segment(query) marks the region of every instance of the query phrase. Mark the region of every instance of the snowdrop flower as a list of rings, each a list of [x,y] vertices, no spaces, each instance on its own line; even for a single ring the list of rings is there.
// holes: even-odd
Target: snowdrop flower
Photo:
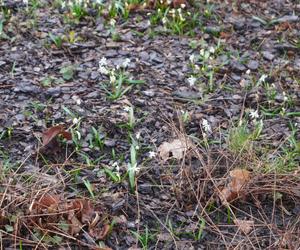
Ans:
[[[193,54],[191,55],[190,55],[189,59],[192,64],[195,62],[195,55]]]
[[[72,121],[73,123],[75,125],[79,123],[79,119],[75,117],[75,119],[74,117]]]
[[[113,167],[115,168],[118,173],[120,171],[120,167],[117,161],[113,163],[112,166]]]
[[[190,76],[187,80],[189,84],[191,87],[194,86],[197,80],[198,79],[193,76]]]
[[[152,151],[148,152],[149,159],[150,157],[151,159],[155,157],[156,156],[156,152]]]
[[[209,52],[213,54],[215,52],[215,48],[211,46],[209,49]]]
[[[186,6],[185,4],[181,4],[180,6],[183,10]]]
[[[123,109],[124,111],[129,112],[131,108],[130,106],[125,106]]]
[[[288,101],[288,98],[285,91],[283,91],[282,95],[283,93],[283,98],[284,102]]]
[[[249,74],[251,73],[251,70],[249,68],[246,72],[246,74],[250,75]]]
[[[114,27],[116,23],[116,20],[115,19],[111,19],[109,23],[110,25]]]
[[[26,5],[28,5],[28,0],[23,0],[23,3]]]
[[[107,75],[109,74],[109,70],[105,67],[108,65],[107,60],[105,57],[102,57],[99,62],[99,72],[102,74]]]
[[[111,74],[109,77],[110,84],[111,82],[112,84],[116,82],[117,78],[116,78],[115,74]]]
[[[141,132],[140,131],[136,133],[136,139],[139,140],[141,136]]]
[[[172,0],[167,0],[167,5],[170,5],[172,2]]]
[[[81,100],[77,95],[73,95],[75,96],[72,96],[72,99],[77,103],[75,104],[79,105],[81,104]]]
[[[108,62],[107,64],[107,59],[104,57],[102,57],[99,62],[99,67],[102,66],[107,66]]]
[[[129,58],[126,58],[122,64],[123,69],[124,68],[127,68],[131,61]]]
[[[166,24],[168,20],[167,17],[164,16],[162,19],[162,23],[165,25]]]
[[[254,120],[258,118],[259,118],[258,110],[251,110],[249,116],[252,117],[250,118]]]
[[[99,68],[99,72],[102,74],[107,75],[109,74],[109,70],[105,67],[104,66],[100,66]]]
[[[265,74],[264,74],[259,78],[258,83],[260,83],[265,82],[265,81],[268,76]]]
[[[202,121],[202,125],[205,132],[207,133],[211,133],[211,127],[206,119],[203,119]]]

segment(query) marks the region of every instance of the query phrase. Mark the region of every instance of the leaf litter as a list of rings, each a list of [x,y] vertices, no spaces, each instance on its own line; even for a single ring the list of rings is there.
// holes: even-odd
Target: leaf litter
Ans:
[[[220,198],[223,205],[226,205],[234,200],[239,197],[245,195],[246,190],[246,186],[249,182],[251,176],[249,171],[244,169],[235,169],[229,172],[229,181],[227,185],[222,189],[219,195]]]
[[[182,138],[180,139],[175,139],[169,142],[164,142],[159,146],[158,150],[160,157],[164,160],[162,161],[166,161],[171,158],[174,158],[178,160],[182,159],[184,156],[184,155],[189,148],[189,145],[187,141]]]
[[[83,228],[87,228],[90,235],[95,240],[101,240],[105,238],[109,232],[109,224],[99,225],[100,220],[104,220],[101,217],[103,211],[95,208],[90,200],[86,199],[78,199],[64,200],[61,195],[51,194],[43,194],[40,198],[33,201],[29,209],[30,215],[35,215],[31,220],[35,223],[39,225],[41,229],[45,230],[49,229],[54,230],[53,224],[59,224],[62,220],[65,225],[65,230],[71,235],[76,235],[81,232],[82,232]]]

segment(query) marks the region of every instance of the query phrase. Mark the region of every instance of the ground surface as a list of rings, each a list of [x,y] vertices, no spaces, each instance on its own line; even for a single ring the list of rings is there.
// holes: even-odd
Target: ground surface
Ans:
[[[0,16],[0,162],[1,170],[0,205],[1,248],[40,249],[110,249],[298,249],[300,245],[300,171],[299,167],[300,81],[300,1],[208,1],[173,1],[173,7],[185,2],[184,10],[172,12],[172,6],[153,1],[147,5],[139,4],[124,5],[124,9],[109,11],[108,4],[87,7],[83,15],[62,5],[60,1],[29,1],[29,5],[16,1],[3,1]],[[127,19],[126,8],[131,10]]]

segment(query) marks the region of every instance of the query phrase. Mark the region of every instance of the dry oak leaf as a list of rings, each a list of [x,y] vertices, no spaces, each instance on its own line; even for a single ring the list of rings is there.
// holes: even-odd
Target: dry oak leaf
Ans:
[[[80,221],[83,224],[88,224],[92,223],[96,215],[93,205],[91,201],[87,199],[76,199],[71,202],[68,207],[68,210],[72,210],[74,211],[76,216]]]
[[[59,205],[61,197],[60,195],[48,194],[44,194],[44,195],[39,198],[39,199],[34,201],[29,209],[31,213],[34,209],[36,213],[43,213],[41,212],[45,211],[48,213],[57,211],[59,209]]]
[[[65,139],[70,140],[72,140],[72,135],[64,129],[63,125],[58,125],[50,128],[43,132],[42,138],[43,146],[44,147],[46,146],[55,139],[58,135],[62,135]]]
[[[253,229],[254,225],[254,221],[252,220],[246,220],[234,219],[234,222],[236,226],[237,226],[239,230],[243,232],[245,234],[249,234]]]
[[[244,169],[236,169],[229,172],[230,178],[230,180],[226,187],[223,188],[220,193],[220,198],[222,202],[223,205],[227,205],[229,201],[230,202],[237,198],[238,196],[243,194],[244,188],[246,185],[250,180],[250,172]]]
[[[169,142],[165,142],[160,145],[158,149],[160,157],[165,161],[169,159],[170,157],[170,156],[176,159],[182,159],[184,155],[188,148],[188,144],[186,141],[178,139],[174,139],[173,141]]]

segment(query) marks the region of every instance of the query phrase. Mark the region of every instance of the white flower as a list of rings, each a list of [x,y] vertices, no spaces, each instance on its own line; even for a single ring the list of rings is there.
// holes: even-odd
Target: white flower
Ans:
[[[124,111],[129,112],[131,108],[130,106],[125,106],[123,109]]]
[[[283,93],[283,98],[284,102],[288,101],[288,98],[285,91],[283,91],[282,95]]]
[[[183,10],[186,6],[185,4],[181,4],[180,6]]]
[[[203,119],[202,121],[202,125],[204,130],[206,133],[210,133],[211,131],[211,127],[206,119]]]
[[[72,121],[73,123],[75,125],[79,123],[79,119],[75,117],[75,119],[74,117]]]
[[[209,49],[209,52],[213,54],[215,52],[215,48],[211,46]]]
[[[116,77],[113,71],[110,76],[110,83],[114,84],[116,81]]]
[[[114,27],[116,23],[116,20],[115,19],[111,19],[109,23],[110,23],[110,25]]]
[[[252,118],[250,119],[255,119],[259,118],[258,110],[251,110],[249,116]]]
[[[107,64],[107,59],[104,57],[102,57],[99,62],[99,67],[102,66],[107,66],[108,62]]]
[[[249,74],[251,73],[251,70],[249,68],[246,72],[246,74],[250,75]]]
[[[113,163],[112,166],[112,167],[116,168],[116,171],[119,172],[120,168],[120,167],[117,161]]]
[[[81,100],[77,95],[73,95],[75,96],[72,96],[72,99],[77,103],[75,104],[79,105],[81,104]]]
[[[190,86],[194,86],[197,80],[198,79],[193,76],[190,76],[187,80]]]
[[[195,62],[195,55],[193,54],[191,55],[190,55],[189,59],[192,64]]]
[[[123,68],[127,68],[131,61],[129,58],[127,58],[123,61],[122,66]]]
[[[23,3],[26,5],[28,5],[28,0],[23,0]]]
[[[100,66],[99,68],[99,72],[102,74],[107,75],[109,74],[109,70],[105,67],[104,66]]]
[[[268,76],[265,74],[264,74],[259,78],[258,83],[260,83],[265,82],[265,81]]]
[[[140,131],[136,133],[136,139],[139,140],[141,136],[141,132]]]
[[[164,16],[162,19],[162,23],[165,25],[168,21],[167,17]]]
[[[151,159],[155,157],[156,156],[156,152],[152,151],[149,151],[148,154],[149,158],[151,158]]]

